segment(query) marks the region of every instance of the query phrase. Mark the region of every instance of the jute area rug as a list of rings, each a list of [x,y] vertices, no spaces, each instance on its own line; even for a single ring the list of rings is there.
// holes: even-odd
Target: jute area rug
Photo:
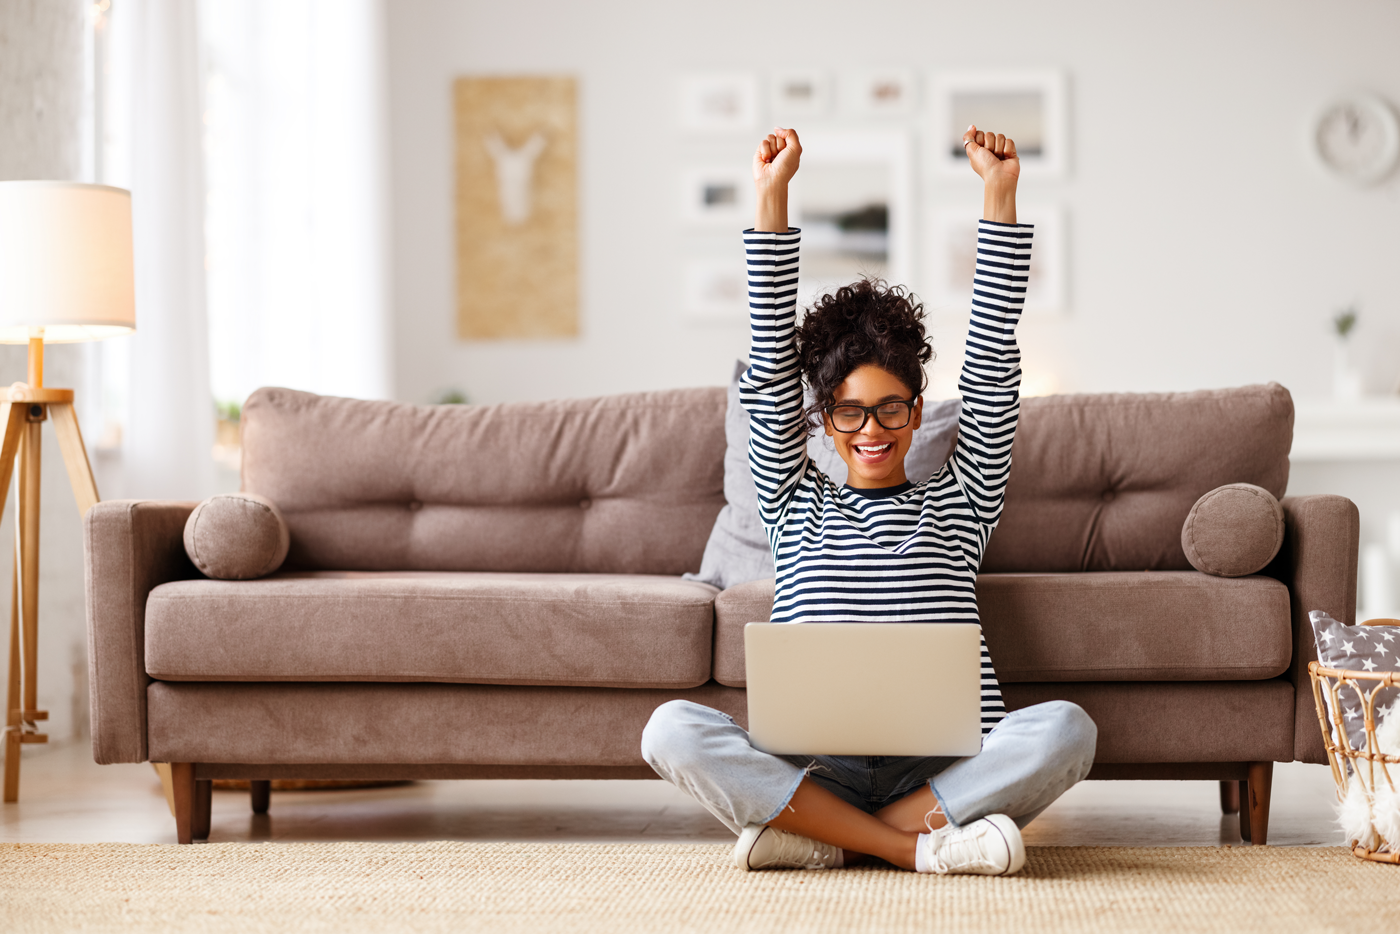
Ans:
[[[1342,848],[1032,848],[1022,874],[1009,878],[919,876],[886,868],[743,873],[729,865],[729,848],[716,845],[444,844],[392,844],[26,845],[0,845],[0,930],[8,932],[90,931],[507,932],[811,932],[918,931],[998,932],[1259,931],[1349,930],[1391,925],[1400,914],[1400,867],[1362,862]]]

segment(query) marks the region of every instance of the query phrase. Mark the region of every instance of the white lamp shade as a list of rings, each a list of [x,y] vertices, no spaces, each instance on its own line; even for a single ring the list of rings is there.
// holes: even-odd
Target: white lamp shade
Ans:
[[[130,192],[115,187],[56,181],[0,182],[0,343],[27,343],[30,338],[41,336],[48,343],[94,340],[131,332],[136,328]]]

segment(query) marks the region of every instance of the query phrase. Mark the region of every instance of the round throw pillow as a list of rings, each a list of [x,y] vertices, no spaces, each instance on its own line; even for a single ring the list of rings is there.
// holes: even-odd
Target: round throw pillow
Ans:
[[[1251,484],[1237,483],[1224,485],[1205,494],[1194,504],[1183,526],[1181,540],[1188,561],[1200,572],[1220,577],[1239,577],[1255,573],[1269,564],[1282,546],[1285,524],[1283,510],[1277,499],[1265,489]]]
[[[267,498],[251,493],[218,494],[198,504],[186,522],[183,539],[187,554],[196,567],[208,577],[227,580],[254,579],[271,573],[279,568],[287,556],[290,540],[287,524],[275,504]]]

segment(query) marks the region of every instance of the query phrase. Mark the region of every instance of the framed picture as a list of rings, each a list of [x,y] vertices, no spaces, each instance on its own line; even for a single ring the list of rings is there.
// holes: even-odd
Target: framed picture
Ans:
[[[454,81],[457,295],[457,334],[461,340],[552,339],[578,336],[577,92],[574,78],[550,76],[466,77]]]
[[[785,70],[773,74],[770,79],[769,96],[771,110],[775,118],[781,122],[790,122],[803,118],[827,116],[832,108],[832,88],[829,74],[819,70]]]
[[[853,115],[872,117],[903,117],[912,114],[916,105],[917,83],[915,73],[911,70],[894,68],[857,71],[846,74],[843,81],[843,108]]]
[[[1039,72],[942,74],[932,81],[933,115],[931,147],[936,165],[946,173],[962,177],[968,175],[962,137],[970,123],[1014,138],[1025,177],[1063,175],[1067,168],[1066,85],[1063,73],[1054,71]]]
[[[736,233],[752,224],[754,207],[752,174],[748,166],[692,167],[683,173],[681,217],[688,225],[726,227]]]
[[[981,215],[981,206],[969,204],[966,208],[941,207],[931,212],[927,226],[928,237],[926,267],[928,286],[926,298],[931,310],[963,312],[970,309],[976,258],[977,222]],[[1060,206],[1030,203],[1018,205],[1017,214],[1019,222],[1035,224],[1031,264],[1023,315],[1028,319],[1063,315],[1068,311],[1067,263],[1064,210]]]
[[[746,270],[743,254],[727,258],[709,257],[689,259],[684,263],[682,273],[682,307],[686,316],[693,320],[727,321],[734,322],[745,320],[747,315],[747,291]]]
[[[700,74],[685,76],[680,80],[678,113],[681,128],[688,131],[706,133],[731,132],[744,132],[753,130],[758,120],[758,95],[756,78],[750,74]]]
[[[867,275],[896,283],[908,283],[912,267],[912,160],[909,134],[893,130],[884,132],[848,133],[814,131],[803,136],[802,168],[792,183],[789,200],[790,224],[803,229],[799,303],[810,304],[817,295]]]

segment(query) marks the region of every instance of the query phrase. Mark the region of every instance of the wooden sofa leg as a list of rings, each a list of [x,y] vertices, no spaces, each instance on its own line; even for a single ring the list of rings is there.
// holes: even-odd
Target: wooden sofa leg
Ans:
[[[1247,839],[1255,846],[1267,845],[1268,827],[1273,766],[1271,762],[1250,762],[1248,769],[1249,781],[1242,784],[1241,790],[1245,795],[1241,802],[1240,812],[1242,831],[1246,823],[1251,831]]]
[[[178,844],[190,844],[193,839],[195,802],[196,794],[193,763],[170,763]]]
[[[1240,785],[1239,781],[1219,781],[1221,814],[1228,815],[1237,813],[1240,809]]]
[[[267,814],[270,806],[270,780],[251,780],[250,785],[251,809],[254,814]]]
[[[210,834],[211,826],[212,796],[212,780],[196,780],[191,823],[191,834],[193,839],[207,840]]]

